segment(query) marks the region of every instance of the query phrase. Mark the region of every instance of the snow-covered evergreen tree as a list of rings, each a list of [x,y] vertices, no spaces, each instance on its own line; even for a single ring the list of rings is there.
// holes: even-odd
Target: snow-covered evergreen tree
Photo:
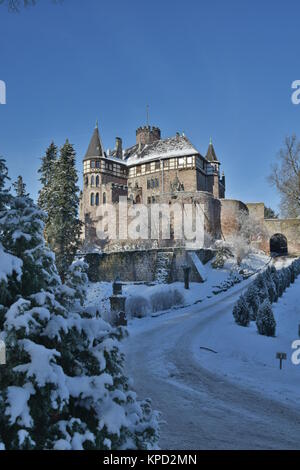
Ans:
[[[258,311],[260,300],[259,302],[258,290],[255,284],[253,282],[249,287],[245,295],[245,299],[250,311],[250,319],[251,321],[256,319],[256,316]]]
[[[264,302],[259,308],[256,320],[257,329],[259,334],[267,336],[275,336],[276,330],[276,322],[273,313],[270,301],[269,300],[265,300]]]
[[[48,238],[48,231],[51,224],[51,220],[52,216],[51,210],[53,207],[52,203],[53,195],[53,183],[55,171],[55,167],[57,160],[57,156],[58,150],[56,145],[52,141],[50,145],[47,149],[44,156],[42,158],[41,166],[38,171],[40,175],[40,182],[42,186],[39,192],[38,200],[38,204],[39,208],[45,212],[46,216],[46,220],[44,234],[47,242]]]
[[[29,195],[26,191],[26,186],[23,180],[22,176],[19,175],[16,182],[14,182],[13,186],[15,190],[17,197],[28,197]]]
[[[74,289],[74,297],[80,301],[82,306],[86,298],[87,286],[88,281],[88,277],[86,273],[88,268],[88,264],[84,260],[80,259],[73,262],[69,268],[68,273],[67,271],[65,283],[69,288]]]
[[[0,239],[15,256],[10,255],[10,276],[14,270],[22,277],[19,291],[14,293],[13,302],[1,307],[1,338],[6,342],[7,364],[1,371],[0,380],[0,449],[132,449],[141,448],[150,449],[155,446],[158,438],[157,413],[153,412],[149,401],[139,402],[129,386],[128,380],[123,371],[123,359],[119,341],[127,332],[121,328],[115,329],[99,318],[89,316],[76,303],[77,292],[83,294],[85,279],[78,266],[73,266],[69,286],[63,286],[57,273],[52,253],[45,246],[43,238],[43,212],[38,209],[27,195],[14,197],[10,211],[3,211],[1,221],[3,229]],[[7,253],[0,250],[0,265]]]
[[[264,300],[268,298],[269,294],[268,293],[268,289],[267,289],[265,273],[260,273],[256,278],[254,282],[254,283],[258,290],[258,294],[260,302],[260,304],[264,302]]]
[[[9,180],[8,174],[8,170],[4,159],[0,157],[0,214],[7,206],[10,201],[11,197],[9,190],[10,189],[7,189],[6,185]]]
[[[47,204],[47,208],[50,219],[49,225],[47,228],[47,239],[56,256],[56,265],[63,281],[64,281],[69,268],[73,261],[76,253],[80,245],[80,237],[82,225],[78,217],[79,201],[79,189],[77,185],[78,179],[75,164],[75,152],[68,139],[60,151],[60,156],[54,165],[54,173],[52,182],[51,197]]]
[[[242,294],[234,306],[233,311],[233,315],[236,323],[240,325],[241,326],[248,326],[250,322],[250,309],[243,295]]]
[[[20,178],[15,186],[17,189],[17,196],[11,199],[10,210],[3,212],[2,217],[0,214],[0,227],[2,227],[2,234],[1,238],[4,249],[23,261],[23,271],[21,283],[20,294],[25,297],[42,289],[49,290],[57,286],[60,281],[54,263],[54,258],[53,253],[44,246],[43,229],[44,225],[42,220],[44,213],[36,207],[32,199],[26,193],[26,187]]]
[[[21,273],[22,261],[14,256],[6,252],[2,244],[2,234],[3,228],[1,225],[1,219],[8,213],[9,207],[12,197],[9,190],[6,186],[6,184],[9,180],[5,159],[0,158],[0,331],[3,323],[2,313],[4,312],[4,306],[8,306],[13,300],[14,293],[17,291],[21,278]]]
[[[265,276],[265,282],[268,294],[268,297],[271,304],[278,301],[278,295],[276,285],[273,279],[272,271],[269,267],[264,274]]]

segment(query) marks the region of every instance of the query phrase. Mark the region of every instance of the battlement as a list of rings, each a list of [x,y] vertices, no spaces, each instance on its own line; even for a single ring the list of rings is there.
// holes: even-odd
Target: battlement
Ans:
[[[146,145],[161,139],[161,131],[158,127],[152,126],[141,126],[143,127],[139,127],[136,131],[136,143],[139,145]]]

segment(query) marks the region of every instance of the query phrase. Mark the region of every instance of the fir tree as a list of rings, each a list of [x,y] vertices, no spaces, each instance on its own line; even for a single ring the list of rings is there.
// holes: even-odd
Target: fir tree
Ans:
[[[238,300],[233,309],[233,314],[235,321],[238,325],[243,326],[245,327],[249,325],[250,321],[250,310],[249,306],[248,306],[244,296],[242,294]]]
[[[59,278],[53,262],[53,255],[48,249],[44,247],[44,241],[42,229],[44,228],[43,219],[44,213],[36,207],[33,201],[26,193],[26,187],[20,176],[15,186],[17,192],[17,196],[11,199],[10,210],[4,212],[0,220],[0,225],[2,228],[2,243],[5,249],[11,254],[22,260],[23,264],[23,271],[21,283],[20,294],[25,297],[42,289],[49,290],[58,284]]]
[[[14,183],[13,184],[17,197],[28,197],[29,195],[26,191],[26,186],[23,180],[22,176],[18,176],[18,178],[16,182]]]
[[[80,245],[80,237],[82,225],[78,217],[79,201],[79,189],[77,185],[78,179],[75,164],[75,152],[72,146],[67,139],[65,144],[61,149],[59,158],[54,167],[54,173],[51,194],[51,199],[47,202],[50,220],[49,226],[47,229],[48,240],[50,247],[55,251],[57,267],[63,281]]]
[[[138,402],[135,395],[129,388],[128,380],[123,371],[123,356],[120,351],[119,342],[126,332],[123,328],[115,329],[99,318],[91,317],[75,304],[76,292],[83,292],[85,277],[78,274],[73,281],[73,287],[63,286],[57,274],[53,256],[45,246],[43,238],[43,213],[36,207],[28,196],[14,198],[11,211],[5,216],[4,242],[23,260],[23,275],[27,276],[28,285],[24,295],[24,288],[15,294],[13,303],[2,311],[3,323],[1,339],[5,340],[7,353],[7,364],[0,374],[0,448],[8,450],[21,449],[135,449],[152,449],[158,440],[157,425],[157,414],[152,411],[149,401]],[[0,266],[4,258],[0,250]],[[73,271],[79,272],[78,265]]]
[[[270,301],[269,300],[265,300],[265,301],[260,307],[257,315],[256,322],[258,333],[262,335],[269,336],[275,336],[276,330],[276,321],[275,321]]]
[[[2,214],[1,213],[7,206],[10,201],[11,197],[9,190],[9,189],[6,188],[6,184],[9,180],[8,173],[8,169],[7,169],[5,160],[2,158],[0,158],[0,215]]]
[[[54,175],[57,159],[57,148],[53,141],[47,149],[45,154],[42,158],[41,168],[38,171],[40,175],[40,182],[42,186],[41,190],[39,192],[38,202],[38,206],[46,213],[46,218],[45,229],[44,233],[46,241],[48,240],[48,235],[49,227],[51,224],[51,220],[52,213],[51,213],[53,193],[53,183]]]
[[[250,320],[255,320],[256,318],[259,306],[259,301],[258,290],[254,283],[252,283],[249,287],[245,295],[245,299],[248,306],[249,306],[250,312]]]

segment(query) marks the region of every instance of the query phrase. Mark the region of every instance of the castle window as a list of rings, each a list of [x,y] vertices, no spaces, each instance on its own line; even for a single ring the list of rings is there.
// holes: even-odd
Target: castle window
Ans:
[[[90,200],[91,206],[94,206],[95,202],[95,198],[94,193],[91,193]]]
[[[147,182],[147,189],[150,189],[151,187],[150,179],[148,179]]]
[[[165,160],[163,164],[164,168],[168,168],[169,167],[169,163],[168,160]]]
[[[178,159],[178,164],[180,167],[184,166],[185,161],[184,157],[182,157]]]
[[[160,169],[160,161],[156,161],[155,163],[155,167],[156,171],[158,169]]]
[[[150,172],[151,171],[151,167],[150,163],[147,163],[146,166],[146,172]]]
[[[103,204],[106,204],[106,193],[103,193]]]
[[[141,166],[137,166],[136,169],[136,174],[139,175],[141,174]]]
[[[96,161],[96,168],[100,168],[100,161]]]
[[[93,168],[95,168],[95,161],[91,161],[90,163],[90,167]]]
[[[99,206],[99,193],[96,193],[96,197],[95,202],[96,202],[96,206]]]
[[[99,187],[100,179],[98,175],[96,177],[96,187]]]
[[[155,187],[157,187],[158,189],[159,185],[159,179],[157,178],[155,178]]]
[[[153,189],[155,186],[155,182],[152,178],[151,180],[151,188]]]
[[[95,178],[93,174],[91,177],[91,186],[93,187],[95,183]]]

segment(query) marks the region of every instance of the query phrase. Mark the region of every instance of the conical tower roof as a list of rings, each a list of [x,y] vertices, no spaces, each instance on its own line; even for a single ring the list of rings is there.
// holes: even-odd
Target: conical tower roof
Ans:
[[[210,141],[208,149],[206,156],[206,159],[211,162],[219,162],[219,161],[216,155],[213,144],[212,143],[212,139],[210,139]]]
[[[98,124],[97,122],[91,139],[89,145],[88,149],[85,155],[84,160],[91,158],[100,157],[106,156],[104,154],[103,147],[101,141],[101,139],[99,133]]]

